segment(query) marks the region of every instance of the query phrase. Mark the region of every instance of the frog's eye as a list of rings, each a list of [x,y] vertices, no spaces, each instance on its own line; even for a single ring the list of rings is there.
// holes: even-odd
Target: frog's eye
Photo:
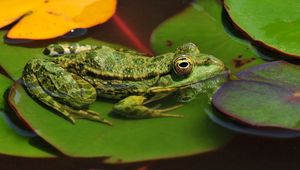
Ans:
[[[174,72],[178,75],[182,76],[186,76],[190,74],[192,72],[193,64],[192,60],[189,57],[185,56],[179,56],[181,57],[177,57],[174,61],[173,66]]]

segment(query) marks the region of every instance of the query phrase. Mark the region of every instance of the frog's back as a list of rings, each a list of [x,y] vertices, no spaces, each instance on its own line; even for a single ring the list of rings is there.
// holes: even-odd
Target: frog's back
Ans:
[[[129,79],[133,80],[138,79],[143,79],[157,76],[162,75],[169,73],[174,54],[173,53],[169,53],[154,57],[152,57],[133,52],[120,50],[116,50],[109,47],[103,46],[95,50],[86,52],[85,54],[89,60],[85,60],[86,63],[84,63],[88,71],[101,76],[110,78],[123,79]]]

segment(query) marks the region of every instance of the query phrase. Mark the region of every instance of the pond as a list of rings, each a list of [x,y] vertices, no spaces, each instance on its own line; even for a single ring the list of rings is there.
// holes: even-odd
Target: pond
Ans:
[[[112,115],[111,111],[117,100],[105,99],[101,98],[91,105],[90,109],[98,112],[113,123],[112,127],[102,124],[85,120],[78,120],[74,125],[69,122],[51,108],[47,107],[37,100],[32,99],[20,81],[24,67],[29,60],[35,57],[44,58],[43,49],[50,44],[57,43],[71,43],[78,42],[82,44],[105,45],[117,48],[133,49],[149,56],[153,56],[173,51],[182,44],[189,42],[195,43],[199,48],[201,53],[213,55],[224,62],[227,72],[221,75],[195,85],[202,90],[205,83],[209,86],[223,83],[228,77],[228,72],[232,75],[282,57],[297,57],[297,50],[293,50],[296,43],[279,43],[276,38],[281,39],[284,32],[275,36],[260,36],[258,40],[252,36],[253,32],[259,35],[254,28],[245,24],[238,14],[234,13],[235,6],[231,4],[231,0],[226,1],[228,6],[219,0],[142,0],[118,0],[117,9],[113,16],[105,23],[88,28],[74,30],[66,35],[48,40],[10,39],[7,32],[13,28],[17,21],[1,29],[0,54],[1,63],[0,92],[4,96],[0,101],[1,117],[0,128],[0,169],[134,169],[138,170],[197,169],[213,170],[218,169],[296,169],[300,150],[297,146],[300,134],[297,130],[298,124],[291,126],[286,124],[274,129],[271,121],[267,121],[267,125],[256,124],[260,128],[249,126],[247,121],[235,121],[239,118],[226,116],[211,104],[212,95],[199,94],[196,99],[169,113],[184,115],[184,118],[163,118],[139,120],[131,120]],[[175,100],[176,94],[152,104],[153,108],[161,104],[167,106],[177,104]],[[289,71],[289,75],[298,76],[298,68],[291,67],[283,67]],[[292,93],[297,97],[293,101],[298,102],[298,93]],[[268,30],[268,35],[278,30]],[[235,23],[240,20],[240,27]],[[292,63],[298,63],[293,58]],[[298,81],[288,79],[293,83]],[[208,90],[204,93],[214,93]],[[295,121],[299,119],[296,115]]]

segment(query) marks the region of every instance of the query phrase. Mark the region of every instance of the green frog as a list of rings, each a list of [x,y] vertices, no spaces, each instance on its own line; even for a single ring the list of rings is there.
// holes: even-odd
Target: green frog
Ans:
[[[122,49],[116,49],[106,46],[100,46],[73,44],[51,44],[44,50],[44,54],[50,56],[43,58],[36,58],[29,61],[24,68],[22,78],[25,86],[30,95],[48,106],[61,113],[72,122],[75,123],[76,118],[82,118],[101,122],[109,125],[113,124],[110,121],[106,120],[98,113],[87,108],[96,100],[97,96],[119,100],[113,107],[114,112],[129,118],[177,117],[182,117],[182,115],[164,113],[177,108],[181,106],[179,105],[163,109],[148,107],[144,105],[167,96],[172,93],[178,92],[177,99],[182,102],[187,102],[193,99],[195,95],[191,86],[197,82],[211,78],[224,72],[225,68],[223,62],[211,55],[201,53],[196,45],[192,43],[187,43],[180,46],[173,52],[163,54],[153,57],[134,51]]]

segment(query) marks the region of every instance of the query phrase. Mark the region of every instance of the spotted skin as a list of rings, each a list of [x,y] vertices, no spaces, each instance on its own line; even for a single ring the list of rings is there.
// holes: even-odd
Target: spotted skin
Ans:
[[[180,91],[181,96],[190,100],[196,96],[187,89],[194,83],[216,76],[224,71],[224,64],[219,60],[211,55],[201,54],[196,46],[190,42],[177,48],[174,53],[167,53],[154,57],[150,57],[138,52],[121,49],[116,49],[105,46],[97,46],[73,44],[56,44],[48,46],[43,52],[51,57],[50,58],[38,59],[33,59],[28,62],[24,69],[22,78],[28,91],[31,95],[50,107],[65,115],[70,121],[75,122],[75,118],[83,118],[97,121],[111,125],[111,122],[104,119],[97,113],[93,111],[87,110],[88,106],[95,101],[97,96],[116,99],[120,99],[120,101],[114,105],[113,110],[123,116],[131,118],[174,117],[183,117],[178,115],[163,113],[180,107],[176,106],[164,109],[150,108],[146,107],[145,104],[165,97],[172,93]]]
[[[82,79],[80,79],[75,75],[66,71],[59,67],[55,64],[48,60],[38,59],[34,59],[29,61],[25,67],[23,74],[23,79],[26,87],[30,94],[45,104],[61,113],[69,119],[73,123],[75,123],[75,118],[83,118],[101,122],[107,124],[111,125],[112,123],[108,121],[103,118],[97,113],[93,111],[87,110],[83,110],[86,105],[93,103],[96,99],[96,92],[94,88],[88,83]],[[44,85],[40,84],[43,82],[47,84]],[[58,71],[61,74],[57,74]],[[66,103],[67,105],[61,104]]]
[[[81,45],[77,43],[72,43],[74,44],[51,44],[47,47],[44,49],[43,53],[46,55],[50,56],[55,57],[67,54],[75,54],[80,52],[85,51],[91,50],[96,48],[98,46],[86,45]]]

